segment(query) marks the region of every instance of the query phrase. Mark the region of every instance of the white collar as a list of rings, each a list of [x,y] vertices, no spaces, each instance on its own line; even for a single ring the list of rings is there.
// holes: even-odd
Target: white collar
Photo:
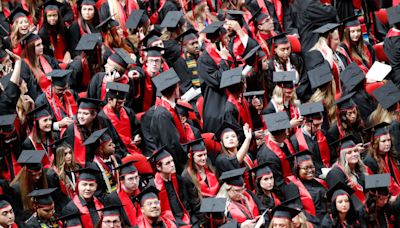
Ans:
[[[172,108],[175,108],[176,104],[175,102],[172,102],[163,96],[160,98],[166,101],[170,104]]]

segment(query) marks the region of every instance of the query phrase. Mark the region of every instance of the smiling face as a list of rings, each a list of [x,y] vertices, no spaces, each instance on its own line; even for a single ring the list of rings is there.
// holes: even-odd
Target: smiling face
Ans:
[[[237,148],[239,141],[236,133],[232,130],[223,133],[222,138],[222,142],[225,148],[230,149]]]
[[[39,129],[44,132],[46,132],[46,133],[51,131],[52,129],[52,120],[51,116],[47,116],[49,117],[42,118],[38,120],[39,125]]]
[[[26,35],[29,31],[29,21],[27,17],[21,17],[19,18],[18,18],[16,22],[18,27],[18,33],[23,36],[24,35]]]
[[[90,181],[80,180],[78,184],[78,188],[79,196],[83,198],[84,199],[91,199],[93,196],[97,188],[97,183],[94,181]]]
[[[312,161],[313,160],[306,160],[301,162],[298,167],[299,171],[299,178],[303,180],[312,180],[315,176],[315,167]]]
[[[147,199],[142,202],[141,207],[142,214],[148,218],[153,219],[151,220],[156,219],[161,215],[161,211],[160,200],[156,198],[150,198],[152,199]]]
[[[93,122],[93,121],[96,117],[96,115],[94,114],[92,114],[90,110],[82,109],[78,109],[77,117],[79,124],[83,125],[87,125]]]
[[[343,152],[340,153],[345,153],[345,159],[350,165],[354,165],[358,163],[360,158],[360,154],[357,148],[355,147],[351,147],[353,148],[347,148],[341,151]]]

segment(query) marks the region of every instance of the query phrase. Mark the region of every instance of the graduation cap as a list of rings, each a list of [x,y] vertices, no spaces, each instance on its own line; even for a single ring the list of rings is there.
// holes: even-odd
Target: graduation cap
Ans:
[[[92,110],[98,110],[100,105],[102,101],[97,99],[89,98],[80,98],[78,101],[78,103],[79,109]]]
[[[46,151],[42,150],[23,150],[20,155],[17,161],[17,162],[23,166],[26,166],[28,170],[37,171],[41,170],[42,166],[42,164],[41,163]]]
[[[77,51],[89,51],[94,50],[97,44],[101,43],[101,37],[100,33],[92,33],[90,34],[86,34],[81,37],[75,49]]]
[[[184,144],[182,144],[182,146],[186,146],[188,153],[193,153],[206,151],[206,148],[204,142],[204,138],[200,138],[188,142]]]
[[[349,27],[358,26],[360,25],[360,23],[358,19],[358,16],[352,16],[347,18],[346,18],[342,20],[343,25],[347,28]]]
[[[155,165],[156,164],[162,160],[170,156],[173,156],[166,150],[166,146],[162,146],[153,152],[153,153],[148,159],[151,163]]]
[[[226,15],[226,19],[231,20],[235,20],[239,22],[242,22],[243,20],[243,13],[244,15],[243,11],[237,10],[225,10]]]
[[[308,150],[304,150],[293,154],[286,158],[289,160],[292,159],[294,161],[295,167],[297,167],[296,173],[298,169],[298,165],[305,161],[312,161],[312,152],[311,152]]]
[[[189,116],[189,112],[193,112],[194,110],[191,105],[190,103],[181,101],[178,101],[176,104],[176,109],[178,113],[179,114],[187,117]]]
[[[87,181],[97,181],[96,177],[100,172],[99,170],[94,168],[94,167],[89,166],[84,168],[82,168],[75,171],[79,173],[79,175],[78,179],[80,180]]]
[[[300,105],[299,109],[300,115],[310,120],[317,119],[322,119],[322,112],[324,111],[324,107],[321,100],[320,102],[308,103],[307,103]]]
[[[327,200],[331,202],[334,200],[336,200],[337,196],[342,195],[347,195],[350,197],[354,192],[354,190],[344,183],[340,181],[338,181],[335,185],[328,190],[326,194],[327,198]]]
[[[181,19],[183,17],[183,13],[180,11],[169,11],[166,15],[162,22],[161,21],[160,27],[165,28],[171,29],[175,29],[181,21],[181,25],[182,24]]]
[[[228,87],[234,85],[242,83],[243,78],[242,75],[243,67],[239,67],[229,70],[223,71],[222,74],[220,85],[220,89]]]
[[[10,14],[7,19],[10,24],[13,24],[18,18],[23,17],[27,17],[31,14],[30,13],[22,8],[23,7],[17,6]]]
[[[114,168],[114,170],[118,169],[121,171],[119,172],[120,176],[124,176],[128,174],[132,174],[138,172],[137,168],[133,165],[133,164],[137,161],[133,160],[120,165],[120,166]]]
[[[333,80],[333,77],[329,63],[326,60],[324,63],[307,72],[310,81],[311,87],[312,89],[316,89],[328,83]]]
[[[273,74],[273,82],[277,84],[276,85],[282,88],[294,88],[294,82],[296,79],[296,72],[294,71],[284,71],[278,72],[274,71]]]
[[[187,43],[187,42],[198,38],[197,32],[198,34],[197,30],[196,30],[192,28],[189,29],[179,35],[175,40],[177,40],[177,41],[182,43],[183,45]]]
[[[225,216],[224,214],[226,209],[226,205],[227,199],[225,198],[210,197],[208,198],[202,198],[201,202],[200,211],[198,212],[203,213],[211,213],[212,217],[211,215],[210,218],[214,219],[226,217]]]
[[[104,20],[98,25],[94,28],[99,29],[100,29],[105,33],[109,30],[114,27],[116,27],[120,25],[117,21],[113,19],[114,15],[112,15],[110,16]]]
[[[62,221],[64,226],[67,228],[71,228],[76,227],[82,224],[80,218],[81,218],[81,214],[80,212],[72,211],[73,212],[66,213],[56,219],[59,221]]]
[[[220,228],[235,228],[239,227],[239,226],[238,222],[234,219],[231,220],[219,227]]]
[[[313,31],[313,33],[324,34],[328,32],[330,32],[338,28],[341,25],[338,23],[328,23],[326,24],[321,26]]]
[[[84,144],[85,146],[96,143],[98,139],[100,142],[100,144],[107,142],[111,140],[113,140],[112,139],[108,133],[106,133],[108,129],[109,128],[105,128],[98,130],[94,132],[85,140]]]
[[[145,200],[152,199],[158,199],[158,195],[159,191],[155,186],[151,185],[150,185],[144,189],[136,196],[135,197],[135,201],[139,202],[141,205],[142,206]]]
[[[150,47],[152,43],[161,39],[160,37],[162,34],[156,30],[153,30],[149,32],[141,41],[142,45],[146,47]]]
[[[64,145],[69,144],[66,142],[66,138],[67,139],[71,136],[66,136],[62,138],[55,141],[51,144],[48,146],[54,149],[56,149],[61,146]]]
[[[348,94],[344,96],[343,96],[339,99],[335,101],[335,105],[337,105],[338,109],[341,111],[346,111],[354,108],[356,105],[351,98],[356,93],[354,92]]]
[[[52,205],[54,202],[51,196],[51,194],[58,188],[48,188],[46,189],[41,189],[35,190],[28,194],[27,196],[32,197],[36,205],[40,207]]]
[[[391,180],[391,175],[388,173],[384,173],[386,174],[381,174],[369,175],[365,176],[365,188],[370,190],[370,192],[375,192],[379,195],[385,195],[383,196],[389,195],[389,188]]]
[[[246,168],[238,168],[240,169],[235,169],[223,172],[220,177],[220,180],[229,185],[231,185],[239,187],[243,187],[244,184],[243,175]]]
[[[40,39],[41,39],[40,36],[37,35],[32,32],[34,31],[31,31],[29,32],[19,40],[19,42],[23,48],[24,48],[30,44]]]
[[[67,82],[72,72],[72,70],[66,70],[54,69],[54,70],[47,74],[47,76],[51,77],[52,81],[52,84],[57,86],[64,87],[67,85]]]
[[[257,54],[261,53],[259,52],[260,48],[260,45],[258,45],[252,49],[243,57],[243,61],[245,61],[247,65],[252,66],[256,61]]]
[[[274,113],[263,115],[263,118],[267,126],[268,131],[272,133],[274,132],[286,130],[291,128],[290,121],[288,117],[286,112],[276,112],[278,113]]]
[[[265,19],[270,17],[270,16],[264,13],[262,13],[262,9],[260,6],[257,11],[253,14],[252,15],[251,20],[250,18],[249,23],[253,21],[257,24],[261,24],[259,23],[261,22]]]
[[[400,7],[398,4],[397,6],[391,7],[386,9],[386,10],[388,17],[388,21],[390,25],[394,25],[400,22]]]
[[[277,206],[272,209],[272,217],[283,218],[285,218],[291,221],[292,219],[298,215],[301,211],[294,208],[289,207],[281,204]]]
[[[152,82],[154,83],[158,90],[158,91],[162,92],[171,87],[175,85],[180,82],[180,78],[179,77],[173,68],[172,68],[167,71],[161,73],[159,76],[155,77],[152,78]]]
[[[389,134],[390,132],[388,126],[389,128],[390,124],[386,122],[381,122],[371,127],[364,129],[364,132],[368,132],[372,133],[372,137],[375,138],[379,137],[386,134]]]
[[[224,21],[217,21],[205,27],[201,32],[201,33],[205,33],[207,38],[211,40],[217,38],[222,34],[226,33],[226,31],[223,27],[224,23]]]
[[[288,32],[284,32],[282,33],[277,35],[270,38],[271,39],[272,39],[274,45],[283,44],[289,43],[289,40],[287,36],[286,37],[287,33]]]
[[[94,5],[96,4],[96,0],[78,0],[77,3],[78,6],[87,5]]]
[[[120,204],[110,204],[112,205],[107,205],[107,206],[96,211],[100,211],[103,212],[103,219],[106,216],[121,216],[120,209],[124,206]]]
[[[254,173],[256,178],[257,179],[258,179],[264,176],[265,175],[271,174],[272,172],[272,171],[268,166],[266,162],[265,162],[261,164],[249,170],[249,171]]]
[[[363,82],[365,78],[365,74],[364,73],[357,64],[358,63],[353,62],[352,63],[348,65],[345,69],[340,75],[340,79],[346,90],[350,92],[354,90],[354,88],[362,82]]]
[[[239,128],[238,127],[226,121],[224,121],[220,127],[217,130],[214,135],[214,140],[218,141],[219,142],[221,141],[224,134],[224,133],[232,131],[236,132],[236,134],[241,131],[243,130]]]
[[[166,48],[162,48],[158,46],[151,46],[153,47],[149,47],[141,50],[147,52],[147,57],[162,57],[162,51],[166,50],[164,49]]]
[[[11,205],[11,201],[12,202],[14,201],[8,196],[3,194],[1,195],[0,196],[0,209],[4,209],[6,207]]]
[[[149,17],[146,14],[144,10],[140,9],[139,9],[131,12],[131,13],[127,20],[126,24],[126,28],[131,29],[137,29],[138,27],[142,27],[145,23],[149,21]]]
[[[44,8],[45,12],[52,11],[57,11],[63,7],[63,3],[59,2],[55,0],[47,0],[44,4]]]
[[[400,89],[396,87],[396,86],[393,82],[389,80],[386,84],[377,89],[372,92],[374,96],[382,107],[386,109],[389,109],[395,105],[400,101]]]
[[[47,117],[51,116],[49,112],[47,110],[48,105],[46,104],[44,104],[40,106],[35,108],[35,109],[28,113],[27,112],[27,116],[33,117],[34,121]]]
[[[16,118],[17,115],[15,114],[10,114],[8,115],[1,115],[0,118],[0,128],[1,132],[12,132],[14,129],[14,122]]]
[[[135,63],[133,59],[132,59],[127,51],[122,48],[115,48],[115,53],[111,54],[109,58],[111,60],[119,66],[124,69],[125,69],[129,66],[128,65]]]
[[[293,197],[289,198],[279,204],[293,208],[299,209],[303,209],[302,203],[301,203],[299,191],[298,190],[293,194]],[[286,187],[288,187],[287,185]]]
[[[335,141],[330,144],[332,146],[337,146],[339,143],[340,147],[340,151],[341,150],[354,147],[354,146],[356,146],[355,142],[355,137],[352,135],[348,135],[346,136],[341,138]]]
[[[112,82],[107,82],[106,87],[106,89],[108,89],[107,95],[111,98],[123,99],[126,98],[127,94],[129,91],[129,86],[128,84]]]
[[[244,97],[253,98],[254,96],[259,97],[263,97],[265,93],[265,90],[261,90],[259,91],[253,91],[245,92],[243,95]]]

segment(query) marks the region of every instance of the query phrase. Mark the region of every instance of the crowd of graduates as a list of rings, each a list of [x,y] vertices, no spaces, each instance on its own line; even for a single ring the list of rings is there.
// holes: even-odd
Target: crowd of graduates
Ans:
[[[400,228],[400,76],[400,1],[394,0],[76,0],[3,0],[0,4],[0,227],[8,228],[27,227],[44,228],[173,227],[312,228]]]

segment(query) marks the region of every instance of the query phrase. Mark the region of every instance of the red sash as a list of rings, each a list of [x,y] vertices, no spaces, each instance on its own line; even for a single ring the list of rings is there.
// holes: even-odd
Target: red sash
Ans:
[[[279,0],[268,0],[272,3],[273,3],[278,20],[283,32],[284,32],[284,25],[283,27],[284,17],[283,10],[281,1]]]
[[[12,52],[16,54],[21,57],[22,57],[22,50],[23,52],[22,47],[20,44],[21,43],[18,43],[15,48],[12,48]]]
[[[364,62],[362,60],[358,59],[352,57],[351,53],[348,54],[352,61],[356,62],[357,64],[366,75],[369,70],[369,69],[373,63],[372,64],[372,59],[371,54],[367,46],[364,43],[364,46],[365,52],[368,58],[369,64],[369,66],[364,65]],[[350,50],[349,46],[350,45],[345,42],[345,44],[347,48],[347,50]],[[361,56],[360,57],[361,59]]]
[[[81,19],[82,20],[84,19],[78,18],[78,23],[80,34],[81,37],[86,34],[87,34],[87,32],[83,30]]]
[[[28,137],[33,145],[35,150],[42,150],[46,151],[46,155],[42,161],[43,167],[46,168],[50,168],[52,162],[54,158],[54,155],[52,151],[52,148],[50,148],[47,150],[42,143],[38,143],[34,142],[32,134],[32,132],[31,132]],[[51,144],[55,141],[51,140],[50,139],[49,144]]]
[[[344,172],[344,168],[339,164],[337,163],[336,165],[343,173],[346,176],[347,180],[347,185],[352,188],[355,192],[355,196],[364,204],[366,200],[363,190],[363,188],[358,182],[354,183],[350,177]],[[350,184],[354,186],[352,186],[348,185]]]
[[[105,100],[107,91],[106,89],[106,85],[108,81],[106,81],[106,76],[104,75],[102,82],[101,89],[101,93],[100,98],[101,100]],[[123,84],[127,84],[129,83],[129,79],[127,75],[123,74],[125,75],[123,75],[119,78],[114,80],[114,82],[123,83]]]
[[[300,198],[305,211],[310,214],[314,216],[316,216],[316,212],[315,207],[312,196],[311,195],[304,185],[298,178],[294,176],[291,176],[287,178],[292,182],[298,187],[300,195]],[[317,181],[325,188],[328,189],[328,187],[325,181],[317,178],[313,178]]]
[[[330,152],[328,144],[326,138],[320,130],[316,133],[316,137],[320,154],[323,165],[327,168],[331,167],[330,162]],[[309,150],[310,151],[308,146],[301,128],[300,128],[296,131],[295,135],[299,145],[299,151]]]
[[[224,60],[223,60],[215,49],[211,44],[212,43],[207,42],[206,45],[206,50],[207,52],[210,56],[217,66],[219,66],[221,62],[222,61],[226,61]],[[228,60],[232,62],[233,62],[232,56],[229,55]]]
[[[257,41],[260,45],[262,49],[266,54],[268,57],[272,57],[271,54],[272,54],[270,50],[269,46],[266,40],[276,35],[276,33],[272,31],[271,30],[270,34],[265,34],[258,32],[256,35],[256,39]]]
[[[391,174],[391,178],[390,189],[391,194],[397,196],[400,192],[400,185],[399,187],[400,181],[400,173],[396,165],[393,161],[389,156],[390,155],[386,155],[385,158],[385,162],[384,171],[385,173],[389,173]],[[389,168],[392,167],[392,169]]]
[[[63,118],[61,111],[61,110],[69,117],[73,117],[77,112],[77,105],[74,97],[70,90],[66,90],[63,97],[64,103],[64,104],[60,101],[59,97],[53,93],[51,87],[49,87],[46,91],[45,95],[51,108],[53,113],[57,120],[57,121],[61,121]]]
[[[244,191],[243,194],[244,199],[241,199],[241,203],[237,202],[231,201],[228,206],[229,213],[230,213],[232,218],[236,219],[238,223],[242,223],[247,220],[256,218],[259,214],[258,208],[254,201],[252,197],[248,192]]]
[[[286,178],[293,175],[291,169],[290,164],[285,154],[278,145],[267,137],[266,138],[266,144],[269,149],[278,157],[281,163],[283,179],[287,180],[286,179]],[[291,144],[289,142],[285,144],[288,146],[289,150],[292,154],[294,154],[294,150]]]
[[[400,31],[394,31],[394,30],[392,27],[388,32],[386,36],[387,38],[400,36]]]
[[[236,35],[233,42],[233,53],[235,57],[238,64],[241,62],[242,62],[242,57],[244,54],[245,48],[239,36],[237,35]]]
[[[182,125],[178,115],[177,114],[175,110],[166,100],[162,99],[156,99],[156,103],[155,106],[158,107],[160,106],[163,107],[172,115],[175,127],[179,134],[180,138],[180,142],[183,143],[187,142],[185,131],[183,125]]]
[[[202,179],[200,174],[198,172],[197,177],[197,179],[200,185],[200,187],[201,193],[203,197],[215,197],[217,194],[220,188],[220,186],[217,178],[215,174],[212,172],[206,167],[204,167],[204,170],[206,175],[207,183]],[[188,172],[190,172],[190,167],[188,167]]]
[[[126,0],[126,13],[127,15],[131,15],[131,12],[139,9],[140,8],[136,0]]]
[[[53,47],[54,51],[54,56],[58,61],[62,62],[64,59],[64,55],[66,51],[64,39],[61,35],[62,34],[57,34],[57,43],[55,43],[51,34],[49,33],[48,35],[50,39],[50,42]]]
[[[91,74],[90,70],[89,65],[86,54],[83,51],[82,54],[81,62],[82,68],[82,84],[83,88],[87,88],[90,82],[91,78]]]
[[[73,201],[75,205],[78,209],[81,214],[81,218],[82,226],[84,228],[92,228],[96,227],[94,225],[88,209],[87,207],[82,205],[81,202],[81,200],[77,194],[73,199]],[[93,197],[95,208],[98,210],[103,208],[104,207],[102,203],[95,197]],[[102,215],[100,212],[99,212],[98,213],[100,219]]]
[[[228,92],[228,97],[227,101],[231,103],[235,106],[238,111],[239,115],[237,118],[239,123],[243,126],[246,122],[248,124],[251,129],[253,129],[252,121],[251,116],[247,103],[243,97],[241,98],[241,102]]]
[[[150,16],[150,20],[153,25],[158,24],[158,12],[160,12],[165,4],[166,2],[166,0],[160,0],[159,5],[160,3],[160,5],[156,12],[152,12],[154,13]]]
[[[189,141],[195,140],[196,138],[194,134],[190,124],[186,123],[184,123],[183,126],[185,133],[186,140]]]
[[[129,194],[122,189],[120,187],[117,191],[118,196],[123,206],[123,208],[127,217],[129,220],[131,226],[136,226],[138,222],[137,221],[138,217],[141,215],[141,211],[136,209],[140,207],[137,204],[132,201]],[[138,190],[137,192],[136,196],[139,192]]]
[[[80,167],[85,167],[86,161],[86,147],[87,146],[83,145],[83,139],[81,138],[81,134],[79,130],[78,129],[76,124],[74,124],[74,156],[78,164],[82,166]]]
[[[55,172],[59,179],[60,190],[66,195],[70,198],[71,198],[75,197],[76,193],[77,192],[74,192],[69,186],[67,189],[67,187],[63,181],[61,180],[60,175],[58,169],[54,166],[52,166],[53,171]],[[75,175],[73,172],[72,175]]]
[[[164,181],[161,176],[158,172],[155,175],[154,181],[156,188],[160,191],[158,194],[159,198],[161,201],[161,207],[162,215],[164,215],[166,211],[172,212],[171,211],[171,209],[168,197],[168,194],[164,184]],[[183,217],[180,219],[187,224],[190,224],[190,217],[179,197],[179,188],[177,179],[175,174],[174,173],[171,177],[171,178],[176,195],[183,213]],[[173,220],[175,220],[174,217]]]
[[[151,221],[144,216],[142,214],[138,219],[138,226],[136,227],[145,228],[153,228],[152,223],[152,221]],[[163,216],[161,216],[160,219],[165,227],[168,228],[175,228],[177,227],[174,222],[167,218]]]
[[[43,69],[43,72],[41,69],[37,68],[36,67],[35,71],[28,59],[24,59],[27,61],[25,61],[31,70],[37,80],[40,87],[44,93],[46,92],[47,88],[49,88],[51,85],[51,80],[45,75],[53,70],[51,66],[47,61],[43,55],[40,55],[39,58],[40,63]]]
[[[277,206],[281,204],[281,202],[279,198],[277,197],[275,193],[271,192],[272,197],[274,201],[274,205]]]
[[[143,69],[145,73],[144,84],[143,103],[143,111],[146,112],[153,104],[153,86],[150,74],[147,71],[147,69],[144,65]],[[138,96],[140,96],[140,90],[138,93]],[[140,89],[140,85],[138,88]]]

